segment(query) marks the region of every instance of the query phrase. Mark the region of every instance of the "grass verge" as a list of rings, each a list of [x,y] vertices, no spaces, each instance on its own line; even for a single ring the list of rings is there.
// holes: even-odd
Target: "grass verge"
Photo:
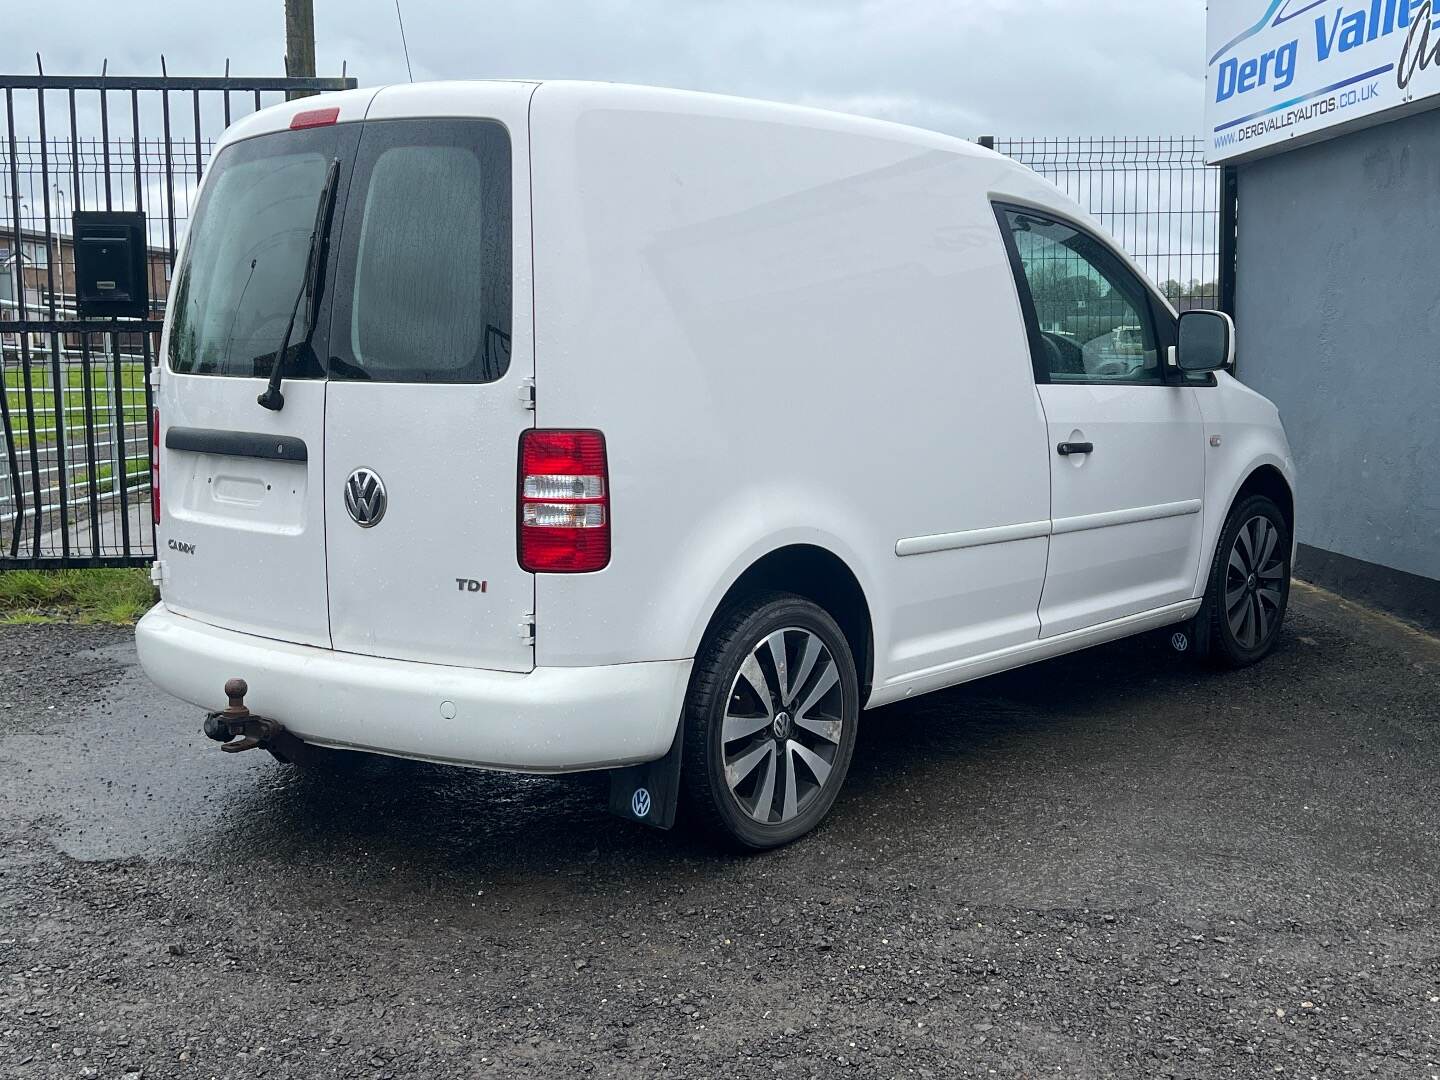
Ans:
[[[61,366],[62,391],[56,393],[53,369],[44,357],[31,358],[29,403],[34,417],[28,412],[24,372],[18,369],[20,356],[7,348],[3,385],[18,452],[28,449],[32,435],[39,447],[49,447],[57,442],[57,426],[63,426],[71,445],[83,445],[86,417],[85,371],[71,360]],[[94,425],[102,433],[113,427],[118,412],[126,425],[143,426],[146,420],[145,373],[143,364],[125,362],[120,373],[118,399],[113,368],[101,357],[92,369],[90,403]],[[61,411],[63,424],[57,425],[57,408]]]
[[[40,572],[19,570],[0,572],[0,625],[61,622],[104,623],[121,625],[132,624],[155,602],[156,595],[146,568],[120,568],[116,569],[84,569]]]

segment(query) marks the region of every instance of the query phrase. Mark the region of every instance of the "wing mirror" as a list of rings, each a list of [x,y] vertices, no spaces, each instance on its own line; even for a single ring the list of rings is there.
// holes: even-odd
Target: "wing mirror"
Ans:
[[[1230,367],[1234,362],[1235,332],[1233,320],[1226,313],[1210,310],[1188,310],[1179,315],[1175,364],[1184,373],[1204,373]]]

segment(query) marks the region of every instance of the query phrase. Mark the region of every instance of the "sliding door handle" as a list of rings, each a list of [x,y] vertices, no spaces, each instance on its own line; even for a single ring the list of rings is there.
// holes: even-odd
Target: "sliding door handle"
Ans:
[[[1093,442],[1062,442],[1058,444],[1057,451],[1061,456],[1080,455],[1087,455],[1093,453]]]

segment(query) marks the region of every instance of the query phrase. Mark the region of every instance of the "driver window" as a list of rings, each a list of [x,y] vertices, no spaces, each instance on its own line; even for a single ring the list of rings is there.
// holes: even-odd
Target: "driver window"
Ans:
[[[1039,333],[1037,369],[1048,372],[1051,383],[1158,383],[1163,381],[1155,326],[1146,290],[1116,256],[1093,237],[1070,226],[1027,211],[1005,209],[1004,213],[1028,287]]]

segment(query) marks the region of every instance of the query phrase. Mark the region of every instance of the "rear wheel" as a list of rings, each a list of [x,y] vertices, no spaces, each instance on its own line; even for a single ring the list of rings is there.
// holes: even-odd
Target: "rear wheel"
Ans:
[[[1207,639],[1208,657],[1229,667],[1247,666],[1265,657],[1274,648],[1287,609],[1290,586],[1291,536],[1283,514],[1271,499],[1256,495],[1242,500],[1232,511],[1222,532],[1211,571],[1205,601],[1197,622]]]
[[[848,771],[858,727],[859,691],[854,659],[845,636],[831,616],[813,602],[796,595],[771,593],[753,597],[723,612],[701,646],[686,703],[682,791],[690,812],[709,831],[746,849],[765,849],[788,843],[812,829],[828,812]]]

